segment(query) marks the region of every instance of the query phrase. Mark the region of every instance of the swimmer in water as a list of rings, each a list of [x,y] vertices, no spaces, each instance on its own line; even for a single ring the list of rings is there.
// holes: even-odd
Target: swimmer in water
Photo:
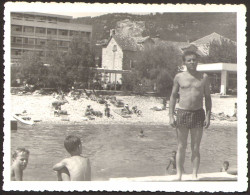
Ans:
[[[229,162],[228,161],[224,161],[222,168],[221,167],[220,172],[227,172],[229,168]]]
[[[166,168],[166,174],[175,175],[177,173],[176,170],[176,154],[177,152],[176,151],[172,151],[172,156],[170,158],[168,166]],[[169,172],[169,169],[172,164],[172,167]]]
[[[18,150],[17,148],[12,156],[11,174],[11,180],[14,181],[22,181],[23,179],[23,172],[26,167],[27,167],[30,151],[24,148],[18,148]]]

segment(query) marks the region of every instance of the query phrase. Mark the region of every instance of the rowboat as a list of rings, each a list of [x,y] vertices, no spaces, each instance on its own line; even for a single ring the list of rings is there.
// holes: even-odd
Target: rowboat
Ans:
[[[18,121],[24,124],[29,125],[33,125],[34,123],[34,122],[31,118],[26,116],[22,116],[19,114],[14,114],[13,117]]]

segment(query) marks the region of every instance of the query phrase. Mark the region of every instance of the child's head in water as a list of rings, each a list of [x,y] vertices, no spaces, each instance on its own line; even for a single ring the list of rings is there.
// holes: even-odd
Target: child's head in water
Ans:
[[[227,171],[229,167],[229,162],[228,161],[224,161],[223,166],[224,170]]]
[[[12,162],[14,166],[18,166],[21,170],[24,170],[27,166],[30,152],[28,152],[30,151],[24,148],[17,148],[13,154],[12,157]]]
[[[172,157],[176,157],[176,153],[178,153],[176,151],[172,151]]]
[[[80,138],[76,136],[70,135],[66,137],[64,143],[65,149],[72,155],[80,155],[82,152],[82,146]]]

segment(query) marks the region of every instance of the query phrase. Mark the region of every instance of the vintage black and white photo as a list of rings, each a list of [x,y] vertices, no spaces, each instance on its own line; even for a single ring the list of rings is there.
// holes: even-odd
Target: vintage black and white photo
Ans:
[[[179,191],[243,191],[247,189],[246,108],[246,54],[245,9],[244,5],[185,5],[102,4],[20,3],[6,3],[5,7],[4,64],[5,68],[4,101],[4,185],[5,190],[38,190],[83,191],[90,190]],[[31,181],[38,181],[39,185],[31,185]]]

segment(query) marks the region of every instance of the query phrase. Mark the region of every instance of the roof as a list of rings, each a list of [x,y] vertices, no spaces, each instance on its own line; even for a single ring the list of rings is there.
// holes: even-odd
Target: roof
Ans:
[[[67,19],[71,19],[74,17],[70,16],[55,14],[44,13],[38,12],[13,12],[11,13],[22,14],[27,14],[37,16],[46,16],[60,18]]]
[[[141,46],[138,44],[137,43],[136,39],[135,39],[132,37],[121,35],[112,35],[108,41],[106,45],[107,46],[112,38],[114,38],[114,39],[121,48],[122,50],[133,51],[137,51],[141,49]]]
[[[192,45],[191,44],[187,42],[178,42],[170,41],[162,40],[158,38],[152,38],[155,43],[155,45],[166,47],[170,47],[171,46],[175,48],[182,53],[183,53],[183,49],[188,48]]]
[[[222,40],[220,39],[224,39],[230,41],[232,40],[229,39],[217,33],[213,32],[212,34],[208,35],[197,40],[191,43],[191,44],[200,45],[204,44],[208,44],[215,40],[218,41]],[[232,42],[237,43],[233,41],[232,41]]]

